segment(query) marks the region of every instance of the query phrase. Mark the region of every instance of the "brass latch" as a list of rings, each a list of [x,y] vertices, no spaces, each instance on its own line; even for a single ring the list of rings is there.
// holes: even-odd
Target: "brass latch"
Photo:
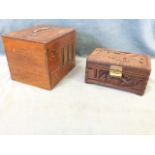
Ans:
[[[112,65],[110,66],[109,75],[112,77],[118,77],[118,78],[122,77],[122,67],[120,66]]]

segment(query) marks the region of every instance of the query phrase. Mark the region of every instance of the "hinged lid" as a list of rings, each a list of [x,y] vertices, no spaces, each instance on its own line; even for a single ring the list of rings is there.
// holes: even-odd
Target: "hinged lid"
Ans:
[[[149,75],[149,74],[151,70],[150,58],[146,55],[127,52],[116,51],[108,49],[101,48],[97,48],[88,58],[87,61],[91,63],[100,64],[104,67],[109,70],[109,73],[113,76],[122,76],[122,73],[129,73],[129,74],[145,76]]]
[[[10,34],[2,35],[6,37],[19,39],[31,41],[43,43],[48,43],[48,42],[58,38],[59,37],[63,36],[64,35],[73,31],[75,30],[71,28],[69,28],[54,26],[43,25],[40,25],[36,26],[29,28],[21,30],[14,32],[8,33]]]

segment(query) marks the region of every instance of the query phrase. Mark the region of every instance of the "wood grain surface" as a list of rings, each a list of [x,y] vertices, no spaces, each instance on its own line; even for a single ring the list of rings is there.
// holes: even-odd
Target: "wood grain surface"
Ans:
[[[86,66],[85,82],[90,83],[98,84],[115,88],[126,90],[143,96],[151,70],[151,64],[149,56],[145,55],[128,52],[118,51],[102,48],[97,48],[88,56]],[[121,77],[119,77],[111,76],[110,71],[111,66],[116,66],[116,68],[122,68],[121,72]]]
[[[46,89],[52,89],[71,69],[75,66],[76,44],[76,33],[72,28],[67,28],[48,26],[43,25],[41,26],[36,26],[28,29],[22,30],[16,32],[12,32],[3,36],[3,41],[4,47],[8,62],[11,74],[12,79],[18,81]]]

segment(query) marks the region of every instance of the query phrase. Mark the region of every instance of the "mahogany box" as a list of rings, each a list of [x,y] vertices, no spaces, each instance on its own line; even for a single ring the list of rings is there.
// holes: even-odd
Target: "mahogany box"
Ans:
[[[151,70],[151,61],[148,55],[138,54],[127,52],[116,51],[108,49],[101,48],[97,48],[88,56],[86,64],[86,68],[85,79],[86,83],[98,84],[106,86],[120,89],[132,92],[141,95],[143,95],[148,81]]]
[[[71,28],[67,28],[54,26],[43,25],[39,25],[30,28],[21,30],[7,34],[2,36],[3,40],[4,47],[8,62],[11,74],[12,79],[18,81],[46,89],[52,89],[71,69],[75,66],[75,62],[76,34],[75,30]]]

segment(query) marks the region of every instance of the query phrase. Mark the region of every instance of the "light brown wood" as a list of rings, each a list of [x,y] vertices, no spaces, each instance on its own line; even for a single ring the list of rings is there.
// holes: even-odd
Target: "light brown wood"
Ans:
[[[76,34],[74,30],[70,28],[57,27],[53,26],[41,25],[43,26],[36,26],[28,29],[22,30],[8,34],[3,36],[3,41],[5,50],[7,57],[12,79],[18,81],[46,89],[52,89],[71,69],[75,66],[76,42]]]

